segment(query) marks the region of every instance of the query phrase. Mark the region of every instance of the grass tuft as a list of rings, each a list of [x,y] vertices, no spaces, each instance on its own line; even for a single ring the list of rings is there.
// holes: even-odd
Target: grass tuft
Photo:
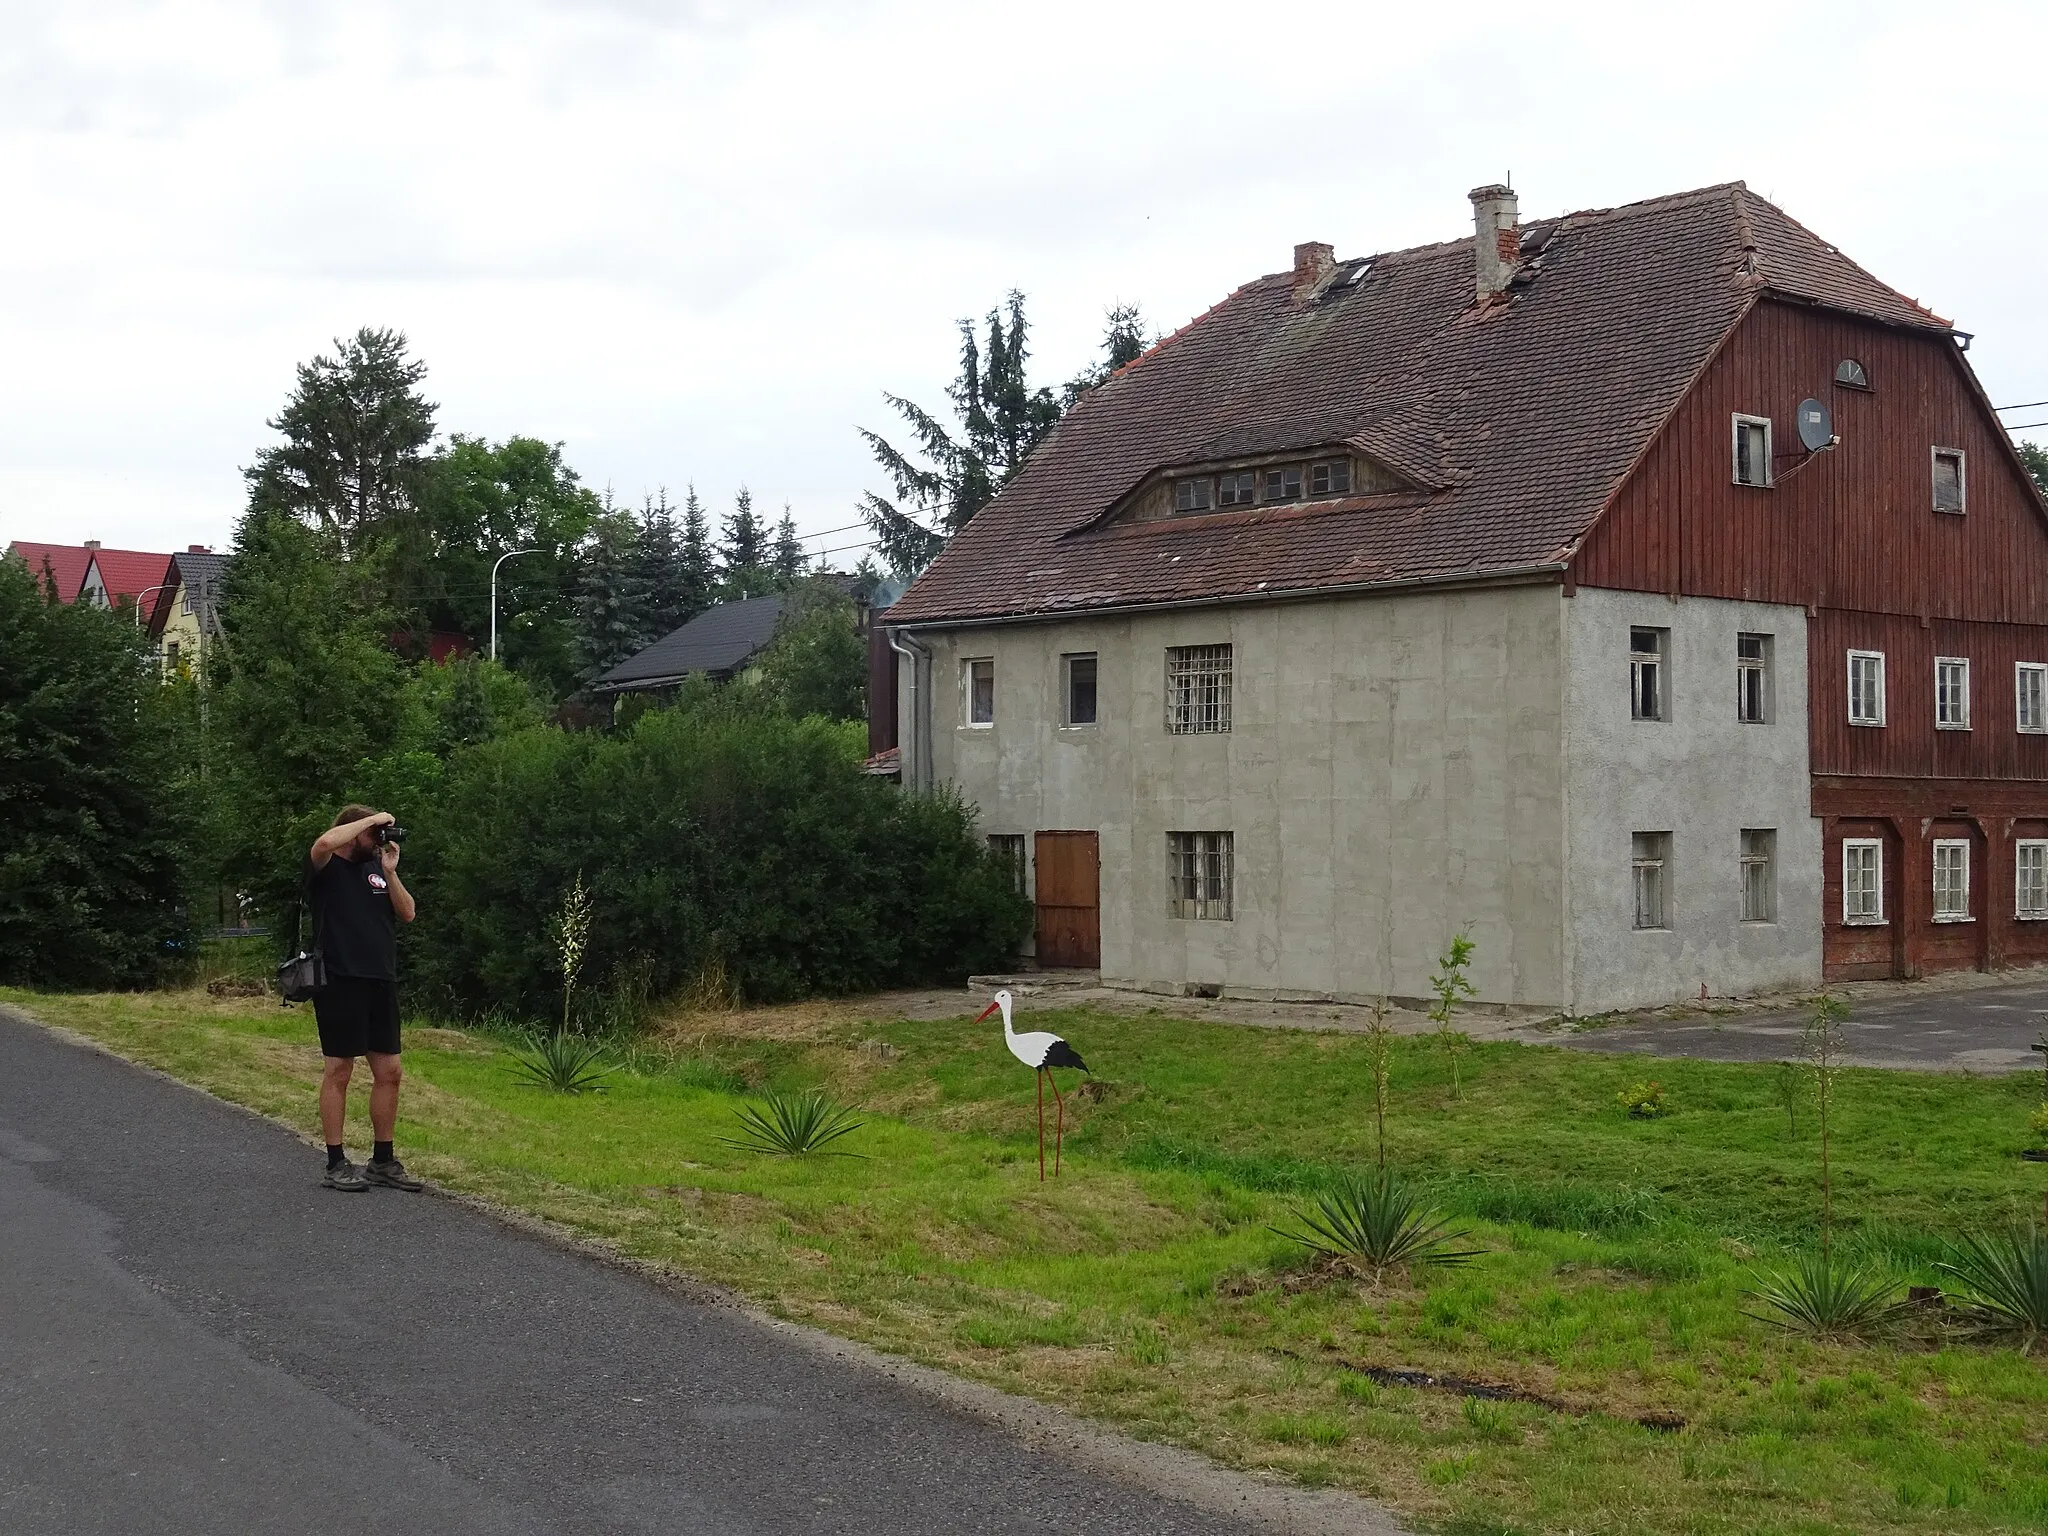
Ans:
[[[852,1120],[853,1109],[834,1103],[818,1089],[792,1093],[768,1093],[764,1108],[745,1103],[735,1111],[742,1128],[738,1138],[722,1138],[727,1145],[750,1151],[785,1156],[805,1156],[821,1153],[833,1142],[862,1128],[865,1122]],[[842,1151],[828,1155],[860,1156]]]
[[[1950,1248],[1949,1257],[1938,1264],[1938,1270],[1956,1279],[1964,1289],[1971,1318],[1983,1329],[2021,1334],[2023,1355],[2048,1328],[2048,1235],[2030,1226],[1989,1234],[1968,1234]]]
[[[522,1080],[558,1092],[570,1094],[600,1090],[603,1080],[618,1069],[606,1061],[608,1052],[604,1043],[571,1033],[535,1034],[512,1051],[512,1072]]]
[[[1811,1252],[1800,1255],[1787,1270],[1757,1272],[1757,1284],[1748,1293],[1770,1310],[1751,1315],[1789,1330],[1832,1339],[1866,1338],[1897,1319],[1902,1307],[1896,1298],[1900,1282],[1888,1266]]]

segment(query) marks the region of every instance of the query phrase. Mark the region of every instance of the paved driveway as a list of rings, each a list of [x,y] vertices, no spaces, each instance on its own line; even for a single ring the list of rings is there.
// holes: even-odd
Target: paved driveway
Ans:
[[[1920,995],[1853,1000],[1844,1031],[1852,1064],[1916,1070],[1997,1073],[2042,1068],[2041,1055],[2028,1049],[2048,1025],[2048,981],[2034,980],[2014,986],[1925,992]],[[1580,1049],[1734,1061],[1768,1061],[1797,1057],[1807,1015],[1799,1009],[1715,1016],[1665,1018],[1544,1037]]]
[[[468,1536],[659,1533],[1245,1533],[1262,1529],[1395,1531],[1373,1507],[1347,1496],[1269,1490],[1175,1453],[975,1412],[725,1304],[688,1299],[434,1195],[338,1194],[317,1187],[318,1155],[277,1126],[52,1035],[0,1009],[0,1531],[52,1536],[366,1532]]]

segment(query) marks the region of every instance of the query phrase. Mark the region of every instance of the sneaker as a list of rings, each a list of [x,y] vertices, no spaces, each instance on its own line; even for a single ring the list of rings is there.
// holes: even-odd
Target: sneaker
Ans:
[[[360,1192],[366,1190],[368,1185],[361,1171],[352,1163],[345,1160],[327,1168],[322,1179],[322,1186],[346,1192]]]
[[[363,1169],[362,1178],[369,1183],[409,1191],[418,1191],[424,1188],[422,1181],[409,1175],[401,1161],[393,1158],[387,1161],[372,1160]]]

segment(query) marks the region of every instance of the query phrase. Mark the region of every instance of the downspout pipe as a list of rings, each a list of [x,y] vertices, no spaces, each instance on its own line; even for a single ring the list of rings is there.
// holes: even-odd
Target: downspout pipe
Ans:
[[[903,763],[904,787],[924,790],[930,783],[930,743],[929,650],[901,628],[891,627],[885,631],[892,650],[909,660],[909,740]]]

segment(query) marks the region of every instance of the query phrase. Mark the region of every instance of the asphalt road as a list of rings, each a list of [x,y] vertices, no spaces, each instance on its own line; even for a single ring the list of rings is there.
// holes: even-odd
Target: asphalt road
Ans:
[[[1853,1001],[1843,1030],[1851,1064],[1911,1070],[1998,1073],[2043,1068],[2040,1054],[2029,1049],[2048,1025],[2048,983],[2037,980],[2015,986],[1953,990]],[[1796,1058],[1807,1015],[1798,1009],[1692,1018],[1656,1019],[1557,1036],[1557,1042],[1583,1049],[1733,1061],[1766,1061]]]
[[[1215,1495],[1190,1503],[1161,1491],[1172,1479],[1126,1477],[1039,1444],[854,1359],[836,1358],[729,1305],[690,1299],[431,1194],[340,1194],[317,1187],[319,1155],[276,1126],[0,1013],[0,1531],[50,1536],[230,1533],[665,1533],[1247,1532],[1273,1528]],[[1392,1530],[1366,1504],[1350,1499],[1357,1530]]]

